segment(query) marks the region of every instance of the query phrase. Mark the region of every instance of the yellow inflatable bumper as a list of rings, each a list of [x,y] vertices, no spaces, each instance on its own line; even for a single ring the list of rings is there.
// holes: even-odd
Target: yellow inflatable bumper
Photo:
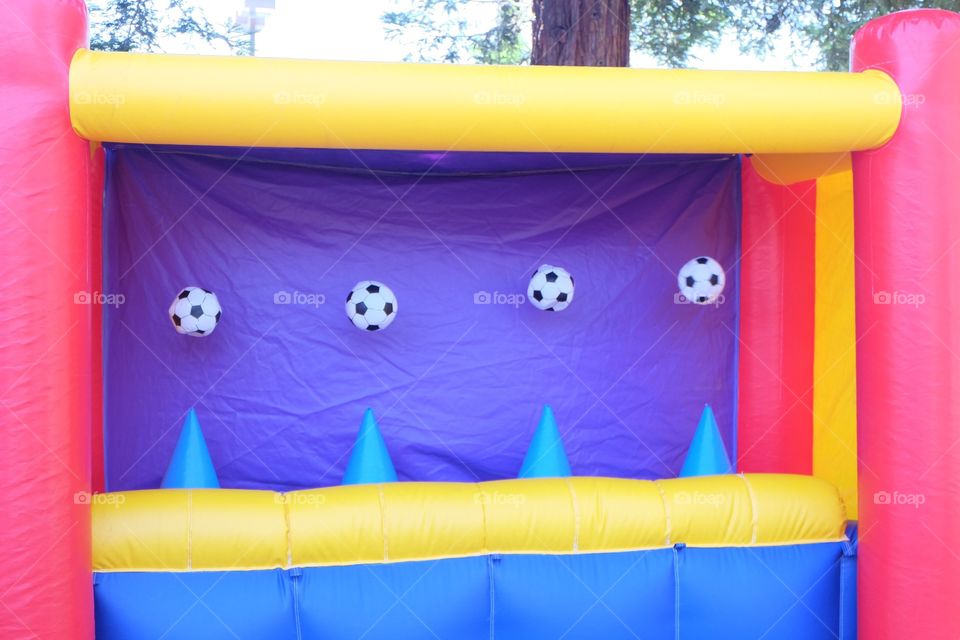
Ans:
[[[665,548],[677,543],[701,547],[779,545],[844,540],[845,512],[836,490],[827,482],[808,476],[749,474],[648,481],[586,477],[494,481],[482,483],[401,483],[331,487],[285,493],[245,490],[151,490],[101,494],[93,502],[93,562],[95,571],[169,571],[258,569],[374,563],[514,553],[567,554]]]

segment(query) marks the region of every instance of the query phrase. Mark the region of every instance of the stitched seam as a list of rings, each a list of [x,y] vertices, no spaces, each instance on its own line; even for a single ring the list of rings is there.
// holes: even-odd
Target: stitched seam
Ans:
[[[192,510],[193,502],[192,504],[193,491],[188,489],[187,492],[187,546],[186,550],[187,558],[187,570],[192,570],[192,524]]]
[[[680,622],[681,618],[680,613],[680,583],[679,560],[679,550],[675,547],[673,548],[674,562],[675,596],[675,640],[680,640],[681,636],[680,629]]]
[[[291,575],[292,588],[293,592],[294,620],[297,640],[302,640],[301,606],[300,599],[300,594],[299,581],[301,573],[297,573],[296,575]]]
[[[672,529],[671,515],[665,493],[659,481],[652,481],[657,488],[660,495],[664,510],[665,520],[665,545],[669,546],[671,545]]]
[[[475,491],[475,500],[480,503],[482,522],[482,531],[481,552],[485,553],[489,553],[490,550],[488,546],[489,539],[488,534],[488,528],[486,496],[478,484],[474,483]]]
[[[572,547],[572,552],[577,552],[579,547],[580,528],[581,524],[579,508],[577,495],[570,478],[564,478],[565,484],[567,487],[571,497],[572,509],[574,521]]]
[[[489,639],[494,640],[495,636],[495,583],[493,561],[492,556],[488,555],[487,558],[487,562],[489,586],[489,614],[490,618],[489,623]]]
[[[277,494],[281,500],[283,511],[285,531],[286,549],[286,568],[289,569],[293,566],[292,558],[293,544],[293,531],[290,520],[290,508],[289,501],[286,494]]]
[[[756,544],[758,537],[759,517],[755,495],[751,484],[744,474],[737,474],[745,484],[750,499],[751,511],[751,544]]]
[[[387,526],[385,514],[385,505],[383,487],[382,483],[377,485],[378,493],[378,499],[380,508],[381,526],[381,531],[383,543],[383,558],[385,562],[389,562],[389,549],[387,531]]]

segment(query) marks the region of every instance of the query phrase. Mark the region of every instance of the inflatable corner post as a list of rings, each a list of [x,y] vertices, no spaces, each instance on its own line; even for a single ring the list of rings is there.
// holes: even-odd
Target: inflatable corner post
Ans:
[[[0,537],[3,556],[0,574],[0,638],[92,638],[93,632],[90,525],[92,424],[101,396],[92,363],[100,357],[95,322],[100,309],[88,301],[99,288],[98,260],[99,250],[99,211],[92,211],[90,144],[73,133],[69,114],[68,77],[72,55],[87,42],[86,8],[82,0],[3,0],[0,4],[0,248],[4,305],[0,313],[3,330],[0,351],[4,371],[0,406],[2,441],[0,448],[0,511],[5,515]]]
[[[395,482],[398,478],[385,442],[379,429],[372,410],[368,408],[364,414],[358,434],[344,475],[341,484],[346,485]]]
[[[727,474],[733,470],[723,442],[715,416],[710,406],[706,405],[703,411],[680,473],[680,477]]]
[[[958,498],[960,395],[960,331],[955,330],[960,308],[955,282],[960,270],[960,236],[956,222],[960,197],[960,14],[937,10],[898,12],[869,22],[855,36],[852,49],[852,71],[887,72],[899,86],[903,104],[901,120],[895,136],[881,148],[853,153],[855,219],[858,432],[860,489],[859,592],[858,622],[861,637],[877,640],[960,637],[960,558],[955,547],[960,535]]]
[[[750,249],[743,252],[739,296],[740,308],[737,425],[736,440],[729,443],[737,460],[737,471],[751,473],[767,472],[811,474],[813,442],[812,389],[814,385],[814,361],[812,345],[815,339],[815,221],[817,186],[813,179],[786,185],[772,183],[759,174],[765,159],[754,156],[742,162],[742,246]],[[779,282],[790,282],[790,295],[770,295]]]
[[[195,409],[191,408],[186,417],[172,457],[162,481],[161,488],[168,489],[220,488],[219,482]]]
[[[547,404],[543,410],[540,420],[524,459],[518,477],[523,478],[568,477],[572,475],[571,468],[562,441],[552,408]]]

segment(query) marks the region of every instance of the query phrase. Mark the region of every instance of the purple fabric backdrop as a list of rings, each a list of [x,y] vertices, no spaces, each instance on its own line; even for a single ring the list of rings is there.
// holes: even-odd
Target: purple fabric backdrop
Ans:
[[[123,304],[105,309],[107,479],[110,490],[158,487],[187,408],[196,406],[223,487],[291,489],[339,483],[364,408],[374,408],[401,480],[479,480],[515,477],[544,402],[554,406],[575,474],[651,478],[677,474],[704,403],[713,405],[727,446],[734,440],[740,165],[731,157],[554,156],[547,154],[447,154],[282,150],[165,149],[119,146],[109,149],[105,221],[105,292],[124,294]],[[351,327],[342,304],[351,286],[361,279],[382,279],[398,294],[399,314],[392,327],[374,335]],[[181,286],[200,285],[218,293],[225,312],[216,333],[202,340],[179,335],[171,327],[166,308]],[[724,304],[712,307],[675,304],[676,272],[689,258],[711,254],[729,269]],[[530,273],[543,262],[564,266],[576,276],[576,301],[563,313],[544,313],[509,296],[524,294]],[[493,304],[476,304],[478,292],[496,293]],[[295,299],[289,305],[274,302],[283,291]]]

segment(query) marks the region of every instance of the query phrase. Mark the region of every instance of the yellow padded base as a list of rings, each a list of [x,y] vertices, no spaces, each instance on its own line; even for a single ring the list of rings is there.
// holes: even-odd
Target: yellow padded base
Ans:
[[[679,542],[698,547],[781,545],[844,540],[845,512],[837,491],[825,481],[809,476],[749,474],[647,481],[588,477],[512,480],[477,483],[403,483],[330,487],[286,493],[246,490],[151,490],[114,493],[93,503],[93,562],[95,571],[170,571],[259,569],[389,562],[471,556],[492,553],[536,553],[563,554],[664,548]]]

